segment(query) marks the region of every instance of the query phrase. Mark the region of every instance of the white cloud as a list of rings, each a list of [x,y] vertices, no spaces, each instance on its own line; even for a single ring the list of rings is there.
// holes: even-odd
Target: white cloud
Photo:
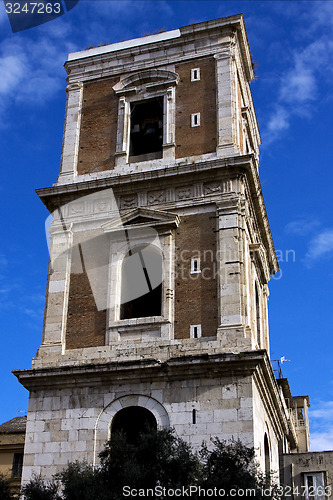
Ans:
[[[280,100],[288,104],[301,103],[311,100],[315,100],[317,87],[316,79],[313,68],[306,67],[300,59],[296,59],[294,66],[282,79],[280,91]]]
[[[285,109],[280,106],[277,106],[267,125],[269,131],[274,132],[279,132],[279,131],[287,129],[289,126],[289,119],[288,114]]]
[[[12,93],[12,89],[17,87],[20,83],[24,77],[27,68],[26,67],[25,57],[22,53],[22,55],[9,55],[5,56],[0,59],[0,72],[1,76],[0,83],[0,94],[7,95]]]
[[[280,76],[276,95],[275,104],[272,108],[271,115],[267,121],[266,130],[262,133],[266,138],[266,145],[280,137],[284,131],[288,129],[291,121],[295,117],[311,117],[316,108],[313,104],[318,99],[323,99],[327,97],[323,91],[323,85],[331,82],[333,69],[330,62],[333,57],[333,43],[330,32],[333,24],[333,8],[329,6],[327,16],[319,15],[317,6],[321,9],[322,3],[318,4],[302,16],[302,29],[298,30],[297,37],[298,49],[294,49],[291,54],[289,67]],[[305,21],[311,19],[311,31]],[[315,23],[312,22],[312,18],[315,13]],[[307,41],[310,35],[312,41]]]
[[[294,234],[302,236],[306,235],[312,232],[320,225],[320,222],[314,219],[309,219],[304,217],[290,222],[285,226],[285,231],[289,234]]]
[[[310,443],[311,451],[322,451],[333,450],[333,428],[328,432],[315,432],[311,433],[310,438]]]
[[[51,30],[50,34],[46,34],[42,31],[38,32],[36,36],[29,38],[19,34],[3,39],[0,44],[0,111],[4,116],[1,120],[0,125],[9,125],[6,116],[10,105],[17,104],[26,106],[42,104],[50,97],[65,86],[65,75],[63,64],[67,57],[68,49],[72,49],[72,44],[66,41],[66,38],[62,38],[62,34],[68,32],[67,28],[62,29],[58,28]]]
[[[332,426],[333,424],[333,401],[322,401],[318,403],[317,402],[317,406],[315,406],[310,410],[310,414],[312,418],[320,419],[324,419],[328,421],[332,421]]]
[[[305,257],[306,257],[308,263],[312,262],[324,256],[331,256],[333,253],[333,229],[324,230],[317,235],[310,241],[309,246],[307,253]]]
[[[333,401],[319,401],[311,406],[309,412],[310,422],[312,430],[310,436],[311,451],[316,451],[333,450]]]
[[[290,118],[287,111],[281,106],[277,105],[274,110],[267,124],[266,129],[263,133],[263,141],[266,146],[276,140],[282,131],[288,129],[290,124]]]

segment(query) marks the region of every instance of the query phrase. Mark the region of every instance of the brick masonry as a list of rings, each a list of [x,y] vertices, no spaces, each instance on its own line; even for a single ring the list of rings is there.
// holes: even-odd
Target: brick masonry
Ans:
[[[216,90],[215,61],[213,57],[205,57],[176,65],[176,72],[179,74],[180,80],[176,90],[176,158],[180,158],[214,152],[216,150],[217,140],[216,101]],[[191,127],[191,113],[200,113],[200,126],[196,127]],[[191,81],[191,68],[200,68],[200,81]]]
[[[84,85],[83,96],[82,116],[79,147],[78,165],[77,169],[79,175],[113,169],[115,164],[118,105],[118,99],[113,90],[113,86],[117,83],[118,79],[104,79],[97,81],[89,82]]]
[[[213,274],[216,267],[216,235],[215,231],[216,223],[215,212],[210,212],[182,217],[180,225],[177,230],[175,239],[176,251],[175,309],[175,338],[180,339],[190,337],[190,325],[197,325],[201,324],[203,337],[216,336],[218,311],[217,310],[217,281]],[[191,274],[191,258],[200,256],[201,273]]]

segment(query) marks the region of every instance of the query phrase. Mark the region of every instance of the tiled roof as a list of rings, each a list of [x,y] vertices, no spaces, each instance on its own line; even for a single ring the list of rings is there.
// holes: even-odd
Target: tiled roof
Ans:
[[[25,416],[23,417],[16,417],[0,425],[0,434],[22,433],[24,433],[26,429],[26,427],[27,417]]]

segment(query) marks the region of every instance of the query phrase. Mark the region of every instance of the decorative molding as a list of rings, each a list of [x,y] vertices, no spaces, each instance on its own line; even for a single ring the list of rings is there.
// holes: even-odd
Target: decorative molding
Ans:
[[[179,81],[179,75],[176,73],[171,71],[158,69],[150,69],[137,72],[120,80],[113,88],[114,92],[119,95],[130,92],[138,93],[143,90],[147,91],[154,90],[158,87],[163,86],[177,85]]]
[[[138,209],[131,210],[126,213],[122,214],[121,218],[116,217],[101,226],[104,232],[117,231],[125,226],[127,228],[135,226],[143,226],[154,227],[159,226],[178,227],[180,220],[179,216],[173,213],[143,208],[136,208]],[[142,222],[136,222],[136,219],[142,219]]]
[[[251,257],[260,273],[262,281],[266,284],[270,279],[270,273],[269,266],[267,261],[266,252],[262,244],[258,243],[254,243],[249,245]]]
[[[83,82],[81,81],[77,81],[79,82],[74,82],[67,85],[66,90],[66,92],[75,91],[81,90],[83,86]]]

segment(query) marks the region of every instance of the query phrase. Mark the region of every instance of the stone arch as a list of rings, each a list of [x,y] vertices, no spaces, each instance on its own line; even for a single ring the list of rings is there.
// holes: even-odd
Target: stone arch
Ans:
[[[94,458],[93,463],[96,464],[98,459],[98,454],[103,448],[106,442],[110,439],[112,422],[117,412],[125,408],[132,406],[139,406],[148,410],[152,413],[156,420],[158,428],[166,428],[170,427],[170,422],[168,414],[163,405],[155,399],[151,397],[138,394],[126,395],[116,399],[104,408],[101,411],[96,421],[94,436]]]
[[[138,439],[141,433],[149,432],[157,430],[157,423],[155,418],[151,411],[141,406],[128,406],[130,407],[123,408],[116,413],[112,421],[111,427],[111,441],[115,435],[120,432],[125,435],[128,443],[135,445],[138,443]]]
[[[162,83],[166,85],[177,85],[179,81],[179,75],[176,73],[171,71],[158,69],[150,69],[135,73],[119,81],[113,88],[118,95],[135,86],[139,86],[139,87],[156,82]]]

